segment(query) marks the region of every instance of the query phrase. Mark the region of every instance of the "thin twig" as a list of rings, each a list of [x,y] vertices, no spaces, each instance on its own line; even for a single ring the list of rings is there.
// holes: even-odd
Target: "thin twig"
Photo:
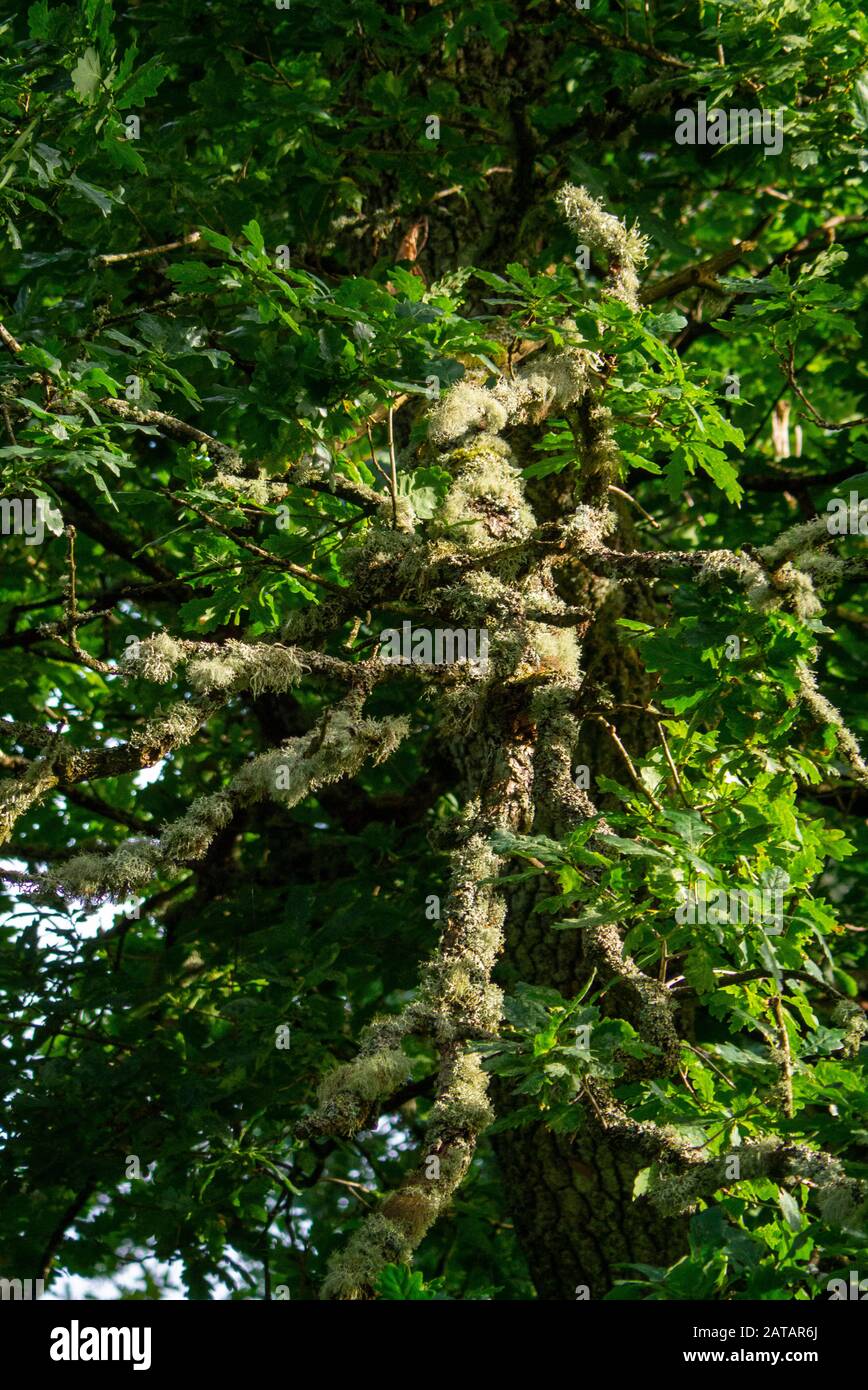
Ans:
[[[605,728],[623,757],[631,779],[635,787],[640,794],[646,797],[657,812],[662,814],[663,808],[650,790],[641,781],[634,764],[627,750],[621,740],[614,726],[600,714],[595,713],[590,716]]]
[[[276,567],[287,571],[310,582],[317,584],[336,594],[346,593],[341,587],[307,569],[270,552],[238,536],[236,532],[216,520],[192,502],[167,489],[166,494],[179,505],[194,512],[208,525],[230,538],[235,544]]]
[[[795,352],[794,344],[790,343],[787,357],[781,359],[785,374],[789,385],[817,425],[826,430],[837,431],[868,424],[868,417],[857,417],[848,421],[837,423],[824,420],[809,400],[798,383],[796,375],[794,356]]]
[[[98,255],[95,260],[103,264],[111,264],[138,260],[176,250],[201,241],[201,235],[200,231],[194,231],[175,241],[154,247],[129,252]]]
[[[787,1029],[780,994],[773,996],[771,1002],[778,1030],[780,1060],[781,1066],[781,1087],[786,1118],[792,1119],[794,1115],[794,1105],[792,1079],[793,1071],[792,1057]]]
[[[379,463],[376,458],[370,421],[366,422],[367,437],[369,441],[371,457],[374,468],[381,476],[388,486],[390,486],[390,479]]]
[[[692,809],[691,803],[688,798],[685,792],[680,775],[674,762],[663,727],[662,723],[659,719],[656,721],[665,757],[672,773],[677,788],[683,802],[688,809]]]
[[[388,410],[388,438],[391,474],[390,483],[392,507],[393,529],[397,529],[397,498],[398,494],[397,481],[397,470],[394,441],[393,420],[394,411],[391,403]]]
[[[18,354],[23,350],[22,346],[6,328],[0,321],[0,341],[14,354]]]
[[[768,970],[764,968],[757,968],[742,972],[715,971],[717,988],[726,988],[754,980],[772,978]],[[811,985],[840,1000],[845,1000],[846,996],[839,990],[805,971],[783,967],[781,971],[783,977],[797,979]],[[693,987],[688,985],[684,976],[678,976],[669,981],[667,987],[676,995],[695,994]]]
[[[635,53],[659,64],[682,71],[690,71],[690,64],[649,44],[634,40],[626,34],[621,37],[589,19],[582,19],[582,30],[598,40],[603,47],[611,47]],[[624,13],[626,22],[626,7]]]
[[[660,529],[660,525],[638,502],[633,496],[624,490],[617,486],[609,484],[607,490],[620,496],[632,504],[651,525],[655,529]]]
[[[686,1041],[685,1045],[693,1052],[697,1055],[721,1077],[732,1089],[736,1089],[735,1084],[717,1065],[709,1054],[703,1049]]]
[[[115,669],[84,651],[79,642],[77,632],[78,621],[77,602],[77,579],[75,549],[76,529],[70,523],[66,528],[69,543],[68,560],[69,575],[67,596],[64,604],[66,633],[65,644],[79,663],[104,675],[116,674]]]

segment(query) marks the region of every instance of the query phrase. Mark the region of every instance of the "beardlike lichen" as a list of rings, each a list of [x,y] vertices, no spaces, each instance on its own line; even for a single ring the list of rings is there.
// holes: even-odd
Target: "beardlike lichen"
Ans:
[[[322,1127],[330,1133],[351,1138],[363,1126],[373,1101],[391,1096],[410,1076],[410,1060],[400,1047],[385,1049],[362,1055],[326,1074],[319,1086],[317,1100]]]
[[[850,1000],[845,999],[838,1002],[832,1014],[833,1023],[844,1030],[843,1054],[850,1058],[858,1056],[862,1042],[868,1035],[868,1021],[860,1005]]]
[[[592,197],[584,188],[566,183],[557,193],[556,200],[571,228],[582,243],[605,254],[608,259],[611,281],[609,293],[635,309],[639,308],[639,283],[638,272],[646,261],[648,242],[635,226],[629,230],[620,219],[606,211],[602,203]]]
[[[0,844],[5,843],[10,837],[15,824],[45,792],[57,785],[58,779],[50,760],[46,758],[38,758],[33,760],[21,777],[0,781]]]
[[[51,887],[90,903],[122,898],[140,890],[160,866],[174,868],[183,863],[203,858],[217,833],[230,823],[236,806],[270,797],[293,806],[318,787],[359,769],[365,760],[384,761],[409,732],[409,721],[403,718],[369,719],[359,713],[364,696],[356,692],[342,704],[326,712],[319,728],[312,734],[289,741],[284,747],[259,756],[234,776],[223,791],[195,800],[181,818],[164,828],[158,841],[135,838],[126,841],[111,853],[79,855],[52,870],[45,881]],[[173,727],[185,735],[197,726],[202,715],[184,705],[174,706]],[[280,768],[288,768],[287,789],[282,791],[277,773]]]
[[[223,692],[250,689],[256,697],[267,691],[282,693],[296,685],[305,671],[301,655],[295,648],[268,643],[250,643],[229,639],[217,643],[184,641],[157,634],[138,643],[138,649],[132,648],[125,654],[123,664],[126,671],[162,683],[171,679],[179,667],[185,664],[190,685],[199,693]]]
[[[410,1256],[412,1248],[401,1227],[379,1212],[367,1217],[364,1223],[350,1238],[344,1250],[335,1255],[330,1262],[328,1275],[323,1284],[321,1294],[322,1299],[358,1300],[371,1297],[380,1273],[387,1264],[405,1262]]]
[[[798,662],[796,668],[801,698],[817,722],[830,728],[834,735],[839,752],[861,784],[868,785],[868,766],[863,759],[860,746],[855,736],[846,724],[841,713],[818,689],[815,675],[804,662]]]
[[[746,555],[726,551],[712,553],[705,557],[699,572],[699,582],[711,584],[724,580],[737,585],[744,590],[747,600],[753,608],[761,609],[769,604],[772,596],[768,577],[761,565]]]
[[[377,764],[389,757],[409,732],[410,723],[405,717],[389,717],[379,720],[364,717],[345,704],[330,710],[316,734],[288,740],[282,747],[256,757],[236,775],[231,784],[232,789],[243,801],[251,802],[269,798],[293,807],[309,792],[345,776],[354,775],[368,758]]]
[[[154,746],[177,747],[189,742],[198,730],[203,720],[203,711],[195,705],[179,701],[173,704],[166,710],[161,711],[159,715],[132,732],[129,740],[132,747],[148,748]]]
[[[494,1116],[487,1097],[487,1078],[479,1057],[464,1050],[466,1039],[493,1036],[500,1022],[502,999],[489,977],[500,949],[505,910],[495,882],[499,861],[482,833],[474,833],[454,853],[443,929],[437,949],[423,970],[418,1001],[391,1020],[378,1020],[363,1038],[362,1055],[327,1076],[320,1089],[318,1111],[302,1126],[302,1132],[351,1134],[368,1115],[375,1093],[386,1097],[406,1075],[407,1058],[395,1045],[398,1039],[422,1028],[437,1041],[441,1058],[435,1101],[428,1116],[422,1154],[438,1156],[436,1176],[429,1175],[426,1158],[351,1238],[345,1250],[332,1257],[322,1298],[358,1299],[370,1297],[384,1262],[407,1259],[445,1207],[470,1166],[478,1137]],[[388,1240],[388,1261],[384,1252],[384,1233]]]
[[[122,669],[129,674],[134,673],[154,682],[164,684],[171,680],[179,663],[183,657],[183,645],[168,635],[161,632],[128,647],[121,660]]]
[[[453,475],[454,480],[428,526],[428,534],[434,537],[446,534],[453,536],[468,550],[492,547],[507,536],[517,539],[529,535],[534,525],[534,516],[525,501],[521,474],[514,464],[509,446],[494,434],[480,434],[471,442],[442,457],[441,462]]]
[[[786,530],[773,542],[758,551],[765,566],[771,570],[775,569],[782,561],[799,553],[813,549],[817,542],[830,539],[827,516],[813,518],[807,522],[798,524]]]
[[[437,447],[449,446],[471,431],[482,431],[497,435],[507,424],[507,411],[504,405],[487,389],[470,381],[461,381],[443,394],[428,415],[428,437]]]
[[[211,796],[198,798],[191,805],[186,814],[167,827],[160,836],[160,849],[166,862],[179,863],[203,858],[218,831],[230,823],[233,816],[233,806],[231,798],[225,794],[219,793]]]
[[[156,842],[136,837],[124,842],[113,852],[105,855],[85,854],[75,856],[50,871],[46,879],[47,886],[86,904],[96,905],[109,899],[121,900],[139,892],[152,876],[159,859],[159,851]]]
[[[448,448],[475,434],[497,437],[509,426],[538,423],[557,410],[563,410],[587,393],[591,379],[592,356],[584,349],[566,348],[556,352],[542,353],[510,377],[502,377],[491,388],[465,379],[446,391],[428,415],[427,433],[429,441],[439,449]]]

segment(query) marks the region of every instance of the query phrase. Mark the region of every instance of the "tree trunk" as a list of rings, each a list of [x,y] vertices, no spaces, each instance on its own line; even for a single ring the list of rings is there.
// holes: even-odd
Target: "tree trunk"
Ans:
[[[685,1254],[687,1219],[661,1215],[641,1197],[633,1201],[634,1178],[648,1162],[624,1137],[609,1138],[590,1102],[583,1102],[584,1123],[578,1134],[560,1134],[540,1124],[504,1131],[492,1141],[503,1175],[514,1227],[540,1299],[602,1298],[616,1279],[630,1276],[621,1266],[634,1262],[667,1266]],[[553,931],[545,914],[533,913],[534,899],[548,891],[545,886],[532,896],[513,896],[508,917],[504,972],[524,981],[554,988],[569,999],[589,972],[581,957],[581,935],[577,932]],[[506,1084],[496,1077],[492,1096],[499,1116],[523,1102],[521,1097],[513,1099]]]
[[[622,1142],[611,1143],[595,1119],[589,1116],[583,1131],[577,1136],[555,1134],[541,1124],[500,1134],[494,1142],[504,1178],[514,1226],[540,1299],[602,1298],[617,1277],[629,1277],[629,1272],[618,1266],[634,1262],[667,1266],[680,1258],[686,1250],[686,1218],[662,1217],[642,1198],[632,1201],[634,1177],[647,1164]]]

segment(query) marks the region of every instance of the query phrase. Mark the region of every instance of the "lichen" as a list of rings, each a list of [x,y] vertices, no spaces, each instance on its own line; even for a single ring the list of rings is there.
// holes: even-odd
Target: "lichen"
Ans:
[[[183,645],[168,635],[162,632],[141,640],[126,649],[121,660],[123,670],[129,674],[135,674],[154,682],[164,684],[171,680],[177,667],[183,658]]]
[[[152,876],[159,856],[155,841],[137,838],[125,842],[112,853],[101,855],[89,853],[75,856],[50,871],[46,879],[47,886],[64,895],[90,905],[96,905],[108,899],[122,900],[139,892]]]
[[[815,675],[804,662],[798,662],[796,668],[801,698],[817,722],[830,728],[833,732],[839,752],[861,784],[868,785],[868,766],[864,761],[858,741],[845,722],[841,713],[818,689]]]
[[[530,534],[534,524],[533,514],[524,499],[524,491],[520,472],[514,465],[510,447],[495,435],[483,434],[475,437],[471,443],[456,449],[442,459],[442,463],[453,475],[453,482],[428,525],[428,534],[432,536],[447,534],[458,539],[463,547],[470,550],[493,546],[508,536],[512,540]]]
[[[202,722],[202,710],[191,704],[179,701],[159,713],[159,715],[133,731],[130,737],[130,746],[146,748],[157,745],[180,746],[190,741],[198,730]]]
[[[211,796],[199,798],[192,803],[185,815],[166,827],[160,838],[160,851],[167,862],[179,863],[204,857],[217,832],[231,822],[233,814],[233,805],[229,796],[219,793]]]
[[[234,776],[223,791],[195,800],[184,815],[163,829],[159,841],[134,838],[124,842],[112,854],[75,856],[52,871],[45,879],[49,887],[90,902],[122,898],[144,887],[159,866],[171,867],[204,857],[216,834],[230,823],[236,807],[269,797],[293,806],[318,787],[357,771],[368,758],[378,764],[390,755],[410,730],[407,718],[370,719],[360,714],[361,695],[353,695],[349,700],[326,713],[318,730],[259,756]],[[139,731],[139,739],[148,743],[171,726],[175,743],[181,742],[197,728],[202,714],[180,703],[162,719]],[[278,773],[282,770],[288,771],[285,788]]]
[[[230,787],[243,802],[253,802],[269,798],[293,807],[310,792],[341,777],[354,775],[368,758],[377,764],[389,757],[409,733],[410,721],[403,717],[390,717],[379,720],[364,717],[348,708],[338,706],[325,716],[322,727],[315,735],[288,740],[282,747],[256,757],[234,777]]]
[[[768,605],[771,595],[769,580],[762,566],[748,556],[727,551],[712,553],[705,557],[699,572],[699,582],[712,584],[723,580],[727,580],[743,589],[748,602],[755,608],[760,609]]]
[[[410,1256],[412,1247],[401,1227],[380,1213],[369,1215],[364,1223],[350,1238],[345,1248],[332,1257],[329,1264],[329,1272],[322,1286],[321,1295],[323,1299],[357,1300],[371,1297],[381,1270],[388,1264],[406,1262]]]
[[[647,260],[647,239],[643,237],[636,226],[628,229],[620,219],[606,211],[602,203],[592,197],[584,188],[566,183],[557,193],[556,200],[571,228],[582,243],[605,254],[609,260],[611,283],[609,293],[635,309],[639,307],[638,295],[639,285],[638,272]]]
[[[123,658],[127,669],[152,680],[165,683],[184,665],[190,685],[199,693],[249,689],[257,696],[266,691],[281,693],[297,684],[304,672],[304,663],[296,649],[271,643],[248,643],[231,639],[213,643],[176,640],[160,634],[139,642],[137,655],[133,648]]]
[[[495,398],[489,390],[468,380],[463,380],[444,393],[428,415],[428,438],[436,445],[441,447],[450,445],[471,431],[485,431],[498,435],[507,423],[507,412],[503,404]]]
[[[818,541],[829,540],[828,517],[824,516],[796,525],[783,532],[775,541],[759,550],[759,554],[765,566],[771,570],[777,568],[783,560],[801,552],[812,550]]]
[[[850,1058],[858,1056],[862,1042],[868,1035],[868,1021],[860,1005],[849,1000],[840,1000],[833,1011],[832,1022],[844,1030],[843,1054]]]

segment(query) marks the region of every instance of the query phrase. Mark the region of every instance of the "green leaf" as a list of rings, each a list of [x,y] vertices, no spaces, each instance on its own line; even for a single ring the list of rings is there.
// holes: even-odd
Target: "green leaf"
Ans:
[[[778,1196],[778,1203],[785,1220],[791,1231],[800,1232],[803,1227],[803,1217],[797,1202],[787,1190],[780,1188]]]
[[[100,84],[101,76],[101,67],[98,53],[94,48],[88,47],[72,70],[71,76],[74,89],[79,100],[89,104],[93,98]]]
[[[258,221],[253,218],[242,227],[242,231],[253,247],[257,255],[260,256],[264,253],[264,239]]]
[[[422,1274],[418,1271],[413,1271],[404,1265],[388,1264],[380,1273],[377,1284],[379,1298],[388,1300],[419,1301],[432,1299],[435,1295],[426,1288]]]
[[[669,856],[647,843],[629,839],[612,834],[598,834],[597,840],[606,845],[615,848],[628,855],[657,859],[667,863],[671,861]]]
[[[96,205],[105,217],[111,212],[113,206],[119,204],[119,199],[111,193],[85,181],[73,173],[69,178],[68,182],[70,187],[88,201]]]
[[[127,80],[120,85],[115,95],[115,102],[119,110],[125,110],[134,106],[138,106],[156,94],[162,84],[170,74],[170,68],[155,57],[149,60],[133,72]]]
[[[717,982],[712,959],[706,947],[701,944],[696,944],[690,949],[684,967],[684,973],[687,983],[700,995],[706,994],[716,990]]]

